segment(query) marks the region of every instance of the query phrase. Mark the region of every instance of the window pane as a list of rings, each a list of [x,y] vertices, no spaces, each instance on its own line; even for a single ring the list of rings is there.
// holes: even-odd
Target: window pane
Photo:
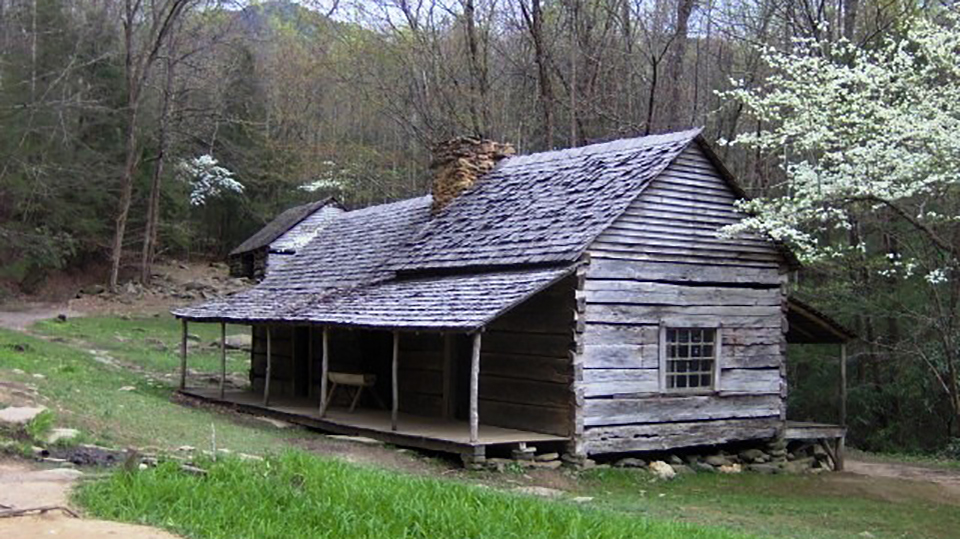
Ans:
[[[710,388],[713,384],[713,371],[716,365],[715,358],[716,349],[714,345],[716,338],[716,329],[692,328],[667,328],[665,333],[666,341],[666,388],[676,390]]]

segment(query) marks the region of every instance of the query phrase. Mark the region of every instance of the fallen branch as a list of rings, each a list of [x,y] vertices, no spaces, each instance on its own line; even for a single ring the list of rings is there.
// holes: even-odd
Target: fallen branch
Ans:
[[[10,518],[23,516],[32,513],[36,513],[43,514],[52,511],[58,510],[74,518],[80,518],[78,514],[72,510],[64,506],[54,505],[49,505],[20,509],[10,509],[0,510],[0,518]]]

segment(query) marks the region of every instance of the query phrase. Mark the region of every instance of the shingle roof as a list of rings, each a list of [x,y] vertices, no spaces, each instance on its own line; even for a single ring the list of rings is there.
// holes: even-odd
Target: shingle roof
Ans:
[[[287,209],[229,253],[233,256],[267,246],[279,237],[318,210],[330,204],[336,204],[332,197]]]
[[[622,140],[571,149],[507,158],[424,227],[410,246],[393,261],[394,269],[410,271],[445,268],[461,268],[575,261],[594,238],[612,222],[642,190],[644,186],[672,162],[701,132],[697,130]]]
[[[256,288],[224,299],[176,311],[177,316],[199,321],[281,321],[382,328],[476,330],[532,295],[556,282],[573,271],[574,265],[564,267],[521,269],[513,271],[500,271],[475,274],[392,280],[387,282],[335,291],[279,291]]]

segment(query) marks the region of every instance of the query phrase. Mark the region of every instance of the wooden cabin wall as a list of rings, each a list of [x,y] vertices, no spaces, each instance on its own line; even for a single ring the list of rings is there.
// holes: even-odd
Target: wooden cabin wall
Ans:
[[[571,390],[573,377],[571,355],[573,348],[573,334],[575,303],[574,292],[576,279],[572,276],[542,292],[507,313],[488,326],[482,337],[479,390],[479,420],[484,424],[566,436],[571,435],[573,422],[574,395]]]
[[[578,287],[578,325],[575,387],[584,404],[575,417],[579,452],[590,454],[664,449],[773,437],[785,417],[785,294],[782,256],[772,244],[760,238],[719,239],[716,230],[740,219],[733,205],[736,196],[696,145],[684,152],[589,248],[589,265],[581,269]],[[661,323],[677,327],[700,325],[720,328],[719,387],[711,394],[687,396],[660,392],[659,328]]]
[[[293,358],[294,348],[292,326],[271,326],[271,395],[278,396],[294,395],[295,391],[294,379],[295,373]],[[250,373],[250,380],[252,388],[256,392],[262,393],[264,389],[266,366],[266,326],[252,326],[252,365]]]
[[[437,333],[426,333],[418,334],[402,333],[400,339],[400,353],[398,363],[399,408],[401,412],[430,417],[441,417],[443,413],[443,371],[444,335]],[[389,390],[385,395],[387,404],[391,401]],[[387,356],[388,365],[391,358]]]

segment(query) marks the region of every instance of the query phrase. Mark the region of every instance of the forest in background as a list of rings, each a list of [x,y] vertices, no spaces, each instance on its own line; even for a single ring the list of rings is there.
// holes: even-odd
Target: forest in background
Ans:
[[[429,148],[436,142],[467,133],[513,143],[521,153],[700,126],[709,140],[729,140],[768,129],[778,120],[759,117],[725,93],[735,88],[762,89],[772,74],[762,48],[790,51],[799,38],[830,44],[844,39],[867,51],[906,32],[914,19],[945,7],[899,0],[359,0],[236,2],[225,0],[0,0],[0,278],[27,293],[39,290],[50,273],[88,267],[106,268],[101,280],[114,286],[132,278],[148,284],[156,257],[220,257],[287,206],[333,195],[350,208],[421,194],[429,190]],[[960,397],[957,390],[958,280],[949,275],[947,308],[929,314],[929,287],[914,280],[885,276],[874,271],[894,255],[922,248],[925,239],[878,209],[848,226],[834,241],[869,248],[809,265],[796,282],[800,296],[844,321],[863,338],[849,358],[851,443],[866,449],[960,453]],[[836,417],[836,351],[811,349],[790,358],[791,410],[800,418],[830,420]],[[773,197],[784,194],[783,154],[722,144],[717,150],[751,195]],[[960,236],[953,228],[948,240],[960,246]]]

